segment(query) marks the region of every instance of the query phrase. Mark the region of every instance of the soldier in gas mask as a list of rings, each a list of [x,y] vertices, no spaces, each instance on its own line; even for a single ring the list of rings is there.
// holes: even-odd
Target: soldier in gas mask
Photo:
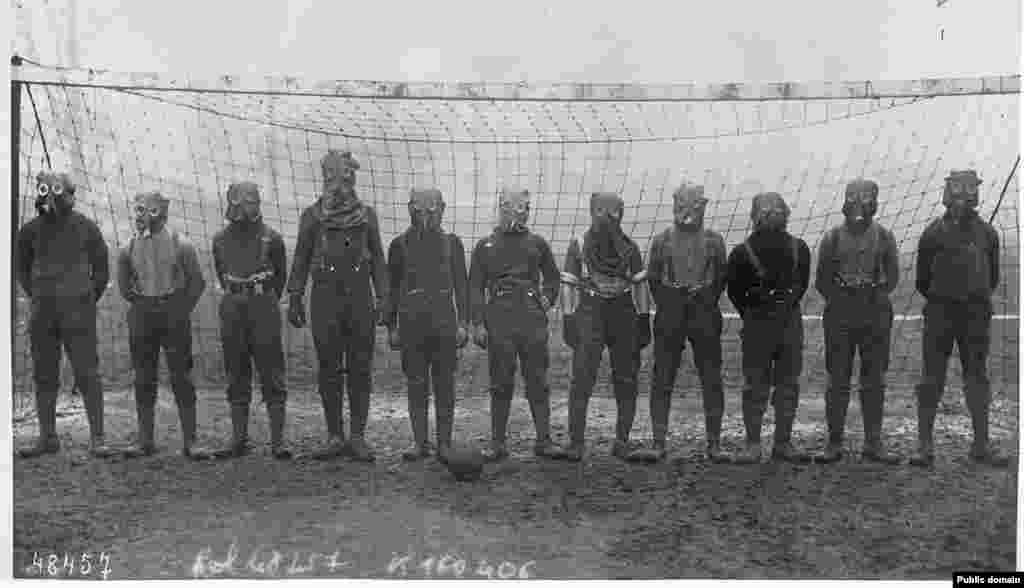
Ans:
[[[492,234],[480,240],[473,249],[469,274],[473,343],[488,352],[490,378],[492,441],[485,455],[490,462],[507,458],[506,433],[514,388],[517,359],[523,372],[527,396],[536,429],[535,455],[549,458],[560,457],[563,453],[550,439],[550,392],[546,383],[548,364],[548,311],[557,299],[560,275],[547,240],[527,228],[530,211],[530,193],[525,189],[505,188],[499,196],[499,224]]]
[[[375,209],[360,200],[355,190],[356,172],[360,166],[350,153],[331,150],[322,158],[323,193],[315,203],[305,209],[301,215],[295,255],[288,284],[289,300],[288,321],[298,329],[306,325],[306,316],[303,300],[307,279],[312,277],[311,316],[314,341],[318,358],[318,388],[323,402],[329,437],[327,446],[313,456],[319,459],[330,459],[348,454],[359,461],[375,461],[375,454],[364,438],[372,386],[372,369],[376,327],[385,308],[388,290],[386,261],[381,240],[378,219]],[[342,426],[342,375],[346,374],[350,414],[350,439],[345,441]]]
[[[137,444],[126,452],[129,457],[149,456],[155,452],[154,425],[160,351],[164,349],[182,429],[183,455],[193,459],[205,459],[211,456],[210,452],[195,445],[197,425],[196,392],[190,374],[193,365],[190,315],[206,287],[194,246],[182,235],[167,227],[169,201],[158,192],[143,192],[135,197],[135,221],[137,233],[120,253],[118,261],[118,281],[121,294],[130,305],[128,313],[130,348],[135,376],[135,396],[139,430]]]
[[[723,237],[713,230],[704,228],[704,214],[707,202],[703,186],[685,182],[674,194],[674,225],[655,237],[651,245],[646,276],[657,307],[654,326],[654,374],[650,395],[650,409],[652,424],[654,457],[661,460],[665,456],[671,398],[682,354],[689,340],[702,387],[705,420],[707,458],[713,461],[725,461],[720,446],[720,440],[724,401],[721,340],[723,321],[719,300],[726,283],[726,247]]]
[[[888,464],[898,463],[898,459],[885,451],[881,437],[885,390],[884,376],[889,362],[893,308],[888,295],[897,287],[899,275],[897,246],[893,234],[872,220],[877,211],[879,187],[873,180],[858,179],[847,183],[843,208],[844,222],[827,233],[820,243],[815,286],[826,302],[824,314],[825,356],[829,380],[826,398],[826,412],[829,442],[822,460],[828,463],[840,460],[844,455],[843,443],[846,417],[850,399],[850,384],[854,354],[859,352],[861,369],[859,381],[865,439],[862,455],[865,460]]]
[[[638,392],[637,379],[641,352],[651,341],[649,298],[645,283],[636,279],[643,269],[639,246],[623,232],[621,225],[625,204],[617,193],[593,193],[590,202],[591,226],[583,236],[582,249],[577,238],[571,239],[562,275],[563,337],[574,352],[569,403],[570,445],[565,454],[572,461],[582,460],[584,452],[587,410],[604,350],[609,349],[614,392],[617,408],[616,438],[611,453],[621,459],[630,459],[629,438],[635,417]]]
[[[759,193],[753,198],[751,214],[753,232],[744,242],[733,249],[728,259],[727,295],[743,319],[741,350],[745,384],[742,401],[747,440],[746,450],[736,457],[738,463],[758,463],[762,457],[760,443],[763,418],[770,397],[775,409],[775,428],[772,458],[788,461],[805,461],[809,458],[795,449],[790,440],[799,397],[799,379],[802,369],[803,327],[800,303],[810,283],[810,250],[804,241],[788,233],[786,229],[791,210],[778,192]]]
[[[944,391],[946,372],[954,341],[958,346],[963,373],[966,401],[972,420],[974,440],[970,453],[971,460],[1000,467],[1008,466],[1008,457],[990,445],[988,416],[991,394],[986,365],[990,342],[991,319],[993,311],[991,296],[999,282],[1000,247],[998,235],[992,225],[980,218],[977,212],[980,180],[974,170],[955,170],[946,177],[942,203],[948,211],[927,226],[918,242],[916,288],[927,300],[924,311],[923,356],[923,374],[918,389],[919,453],[910,460],[913,465],[928,466],[934,462],[933,430],[937,406]]]
[[[255,362],[270,423],[271,453],[276,459],[290,459],[291,453],[284,445],[284,428],[286,408],[286,390],[284,382],[284,355],[281,331],[281,314],[278,303],[282,296],[286,279],[286,248],[281,235],[264,223],[260,208],[259,186],[251,182],[232,183],[228,188],[226,218],[230,223],[213,237],[212,246],[215,270],[224,295],[220,304],[221,335],[225,366],[229,381],[227,395],[230,406],[233,433],[231,446],[219,453],[219,457],[239,457],[249,453],[248,424],[252,394],[252,366]]]
[[[391,348],[401,350],[402,364],[407,380],[408,408],[415,443],[402,455],[408,460],[418,460],[429,456],[432,452],[428,438],[428,402],[431,390],[435,396],[437,456],[443,462],[451,446],[454,411],[455,377],[457,348],[464,347],[468,339],[468,307],[467,270],[463,242],[457,235],[446,233],[441,226],[445,205],[441,192],[436,189],[415,189],[410,192],[409,210],[411,226],[391,242],[388,254],[390,304],[385,316]]]
[[[60,386],[61,346],[67,351],[86,410],[91,435],[90,454],[103,459],[115,453],[105,442],[103,388],[98,372],[97,303],[109,284],[108,248],[98,226],[91,220],[74,210],[76,188],[68,174],[41,172],[36,177],[37,196],[35,205],[38,215],[19,230],[17,237],[16,273],[18,281],[31,302],[29,325],[39,433],[37,443],[18,452],[22,457],[29,458],[59,452],[60,445],[56,430],[56,408]]]

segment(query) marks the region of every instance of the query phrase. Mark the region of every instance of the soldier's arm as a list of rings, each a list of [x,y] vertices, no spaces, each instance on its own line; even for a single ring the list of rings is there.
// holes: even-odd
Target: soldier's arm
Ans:
[[[648,286],[656,304],[658,300],[663,299],[662,295],[665,288],[662,281],[665,263],[663,241],[661,234],[653,238],[648,254],[647,269],[647,280]]]
[[[570,315],[574,313],[578,306],[578,291],[574,285],[579,281],[582,271],[582,264],[580,248],[578,240],[574,238],[570,241],[563,266],[563,271],[560,277],[562,284],[562,291],[560,299],[561,303],[561,309],[563,314]]]
[[[482,325],[484,321],[485,291],[487,284],[486,268],[484,262],[484,239],[477,243],[472,253],[469,274],[469,287],[470,319],[474,326]]]
[[[802,239],[798,239],[798,272],[796,288],[796,301],[801,301],[810,285],[811,265],[811,255],[809,246]]]
[[[989,241],[988,260],[990,267],[990,289],[994,292],[1000,283],[1000,244],[998,232],[990,224],[985,224],[986,230],[989,234]]]
[[[830,230],[822,239],[819,245],[818,258],[815,279],[815,288],[822,296],[827,301],[832,298],[835,291],[836,285],[833,279],[836,270],[834,262],[834,245],[833,240],[829,237],[833,234]]]
[[[135,296],[133,289],[133,269],[128,246],[119,251],[117,262],[117,280],[119,292],[124,299],[131,302]]]
[[[919,240],[918,244],[916,264],[916,275],[915,286],[918,292],[926,298],[930,287],[931,277],[931,267],[935,252],[935,237],[933,233],[934,224],[926,228],[923,232]]]
[[[281,299],[284,293],[284,288],[287,281],[287,254],[286,247],[283,238],[280,234],[274,233],[270,243],[268,254],[269,260],[272,266],[273,274],[269,281],[269,286],[272,288],[278,299]]]
[[[632,294],[637,314],[648,314],[651,312],[650,305],[650,297],[646,280],[638,282],[634,282],[632,289]],[[630,264],[630,273],[634,276],[643,271],[644,267],[643,261],[638,247],[634,247],[631,255]]]
[[[206,287],[206,282],[203,276],[195,247],[191,243],[183,242],[181,244],[182,249],[181,253],[183,261],[185,279],[186,281],[185,293],[187,306],[190,312],[194,309]]]
[[[899,272],[899,254],[898,249],[894,235],[889,230],[884,230],[883,235],[884,235],[883,270],[886,282],[884,286],[884,291],[887,295],[892,293],[898,285],[900,277]]]
[[[557,302],[561,281],[561,275],[548,242],[540,236],[537,236],[538,244],[540,251],[540,270],[542,278],[542,294],[547,303],[549,309]]]
[[[716,273],[713,277],[714,283],[712,284],[714,301],[718,301],[727,285],[727,253],[724,238],[720,235],[716,235],[716,238],[712,242],[713,255],[715,256],[713,267],[716,268]]]
[[[33,297],[31,276],[35,253],[34,249],[35,233],[36,228],[33,222],[22,227],[18,234],[17,242],[15,268],[18,281],[26,295],[30,297]]]
[[[451,268],[458,320],[460,324],[469,324],[468,279],[466,265],[464,244],[461,239],[455,235],[451,235],[452,246],[451,249]]]
[[[224,278],[225,270],[222,249],[222,234],[218,233],[214,237],[211,244],[211,250],[216,278],[222,290],[226,290],[226,286]]]
[[[729,255],[727,266],[727,296],[732,304],[739,314],[743,315],[746,309],[745,300],[745,294],[751,285],[750,272],[741,246],[736,246]]]
[[[393,329],[397,324],[398,308],[401,303],[401,283],[404,277],[405,271],[404,249],[402,245],[402,236],[400,235],[391,241],[388,252],[388,273],[390,281],[390,295],[384,315],[384,323],[389,329]]]
[[[371,275],[377,302],[387,309],[388,302],[389,288],[387,273],[387,264],[383,248],[377,216],[374,207],[368,207],[369,246],[371,257]]]
[[[106,290],[110,283],[109,249],[99,228],[93,221],[88,221],[88,241],[86,245],[92,269],[92,277],[94,298],[98,301]]]
[[[289,294],[302,296],[305,292],[307,279],[309,275],[316,230],[316,218],[310,210],[306,209],[302,214],[300,218],[297,241],[287,288]]]

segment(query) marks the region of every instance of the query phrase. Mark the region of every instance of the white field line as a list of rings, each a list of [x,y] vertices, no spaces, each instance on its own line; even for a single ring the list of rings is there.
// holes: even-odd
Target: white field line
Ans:
[[[923,319],[923,315],[909,315],[897,314],[893,316],[895,321],[917,321]],[[1011,314],[1001,314],[992,316],[993,320],[1019,320],[1019,315]],[[801,318],[805,320],[817,321],[818,320],[822,320],[822,315],[805,315]],[[723,318],[735,319],[739,319],[740,315],[733,313],[723,313]]]

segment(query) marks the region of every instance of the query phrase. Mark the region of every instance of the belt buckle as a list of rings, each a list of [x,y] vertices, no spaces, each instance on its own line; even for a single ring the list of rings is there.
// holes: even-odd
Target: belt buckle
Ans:
[[[263,282],[257,282],[252,284],[252,288],[254,295],[261,295],[264,293]]]

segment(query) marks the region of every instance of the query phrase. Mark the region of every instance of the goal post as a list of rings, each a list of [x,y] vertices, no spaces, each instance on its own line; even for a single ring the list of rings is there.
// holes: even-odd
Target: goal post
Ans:
[[[405,204],[411,187],[435,186],[446,198],[445,228],[461,236],[468,249],[493,229],[498,191],[503,185],[518,184],[535,193],[531,227],[549,241],[560,265],[570,240],[588,229],[588,195],[597,190],[618,191],[626,202],[624,227],[646,252],[653,236],[671,224],[671,194],[682,179],[703,183],[710,199],[705,224],[723,235],[730,249],[749,233],[750,198],[761,189],[781,192],[793,210],[789,228],[815,252],[823,234],[841,220],[842,186],[858,175],[876,180],[881,188],[878,221],[896,234],[900,253],[900,285],[892,297],[897,311],[891,377],[911,381],[920,369],[920,298],[913,290],[917,239],[928,222],[941,214],[942,181],[950,169],[972,167],[983,178],[981,212],[999,231],[1002,253],[990,367],[994,381],[1016,382],[1019,249],[1017,173],[1020,77],[766,84],[554,84],[315,81],[292,77],[223,76],[211,79],[48,67],[28,62],[12,67],[12,80],[24,90],[17,141],[19,166],[13,179],[21,188],[18,227],[31,217],[35,174],[52,164],[90,187],[78,196],[78,209],[98,222],[113,252],[125,245],[132,232],[131,197],[138,190],[161,189],[171,201],[170,224],[195,243],[210,287],[193,316],[195,377],[220,385],[223,378],[210,240],[223,225],[224,194],[231,181],[252,180],[261,185],[264,219],[284,236],[289,255],[293,252],[299,215],[319,195],[319,160],[328,148],[348,149],[361,164],[356,191],[377,209],[385,245],[409,224]],[[101,369],[105,379],[131,383],[123,302],[113,288],[100,301]],[[285,327],[289,378],[314,386],[315,359],[310,332]],[[27,306],[22,300],[15,309],[15,391],[31,399],[31,367],[25,325]],[[724,337],[726,378],[739,373],[738,323],[730,320]],[[823,303],[812,287],[803,303],[810,334]],[[552,320],[551,355],[569,356]],[[397,355],[380,351],[378,361],[397,369]],[[470,351],[462,361],[485,362],[485,357]],[[811,342],[808,361],[821,360]],[[734,311],[723,296],[722,311]]]

